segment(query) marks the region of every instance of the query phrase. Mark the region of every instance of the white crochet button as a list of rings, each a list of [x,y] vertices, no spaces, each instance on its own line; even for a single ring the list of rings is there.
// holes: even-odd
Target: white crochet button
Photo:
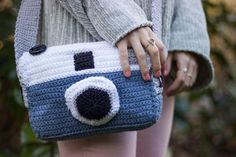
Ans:
[[[118,112],[120,107],[119,97],[117,89],[113,82],[108,79],[104,77],[90,77],[76,83],[71,86],[66,90],[65,95],[66,104],[72,115],[75,118],[81,122],[90,125],[95,126],[99,126],[105,124],[111,120]]]

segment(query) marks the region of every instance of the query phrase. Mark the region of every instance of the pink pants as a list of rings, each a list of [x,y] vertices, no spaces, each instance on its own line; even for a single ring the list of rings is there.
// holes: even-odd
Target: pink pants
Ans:
[[[164,157],[166,153],[168,146],[170,135],[172,123],[173,116],[174,102],[174,97],[168,97],[164,96],[163,110],[162,115],[160,119],[156,124],[149,128],[141,131],[125,132],[121,133],[117,133],[86,138],[77,140],[59,141],[58,146],[60,157]]]

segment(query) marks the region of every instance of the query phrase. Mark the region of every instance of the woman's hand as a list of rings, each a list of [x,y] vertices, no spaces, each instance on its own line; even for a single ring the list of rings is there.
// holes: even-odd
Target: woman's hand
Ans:
[[[139,65],[140,67],[143,79],[147,81],[151,79],[149,72],[149,71],[146,60],[146,54],[147,52],[150,57],[150,58],[152,65],[153,72],[155,77],[158,77],[162,75],[161,71],[166,61],[167,55],[164,51],[164,47],[163,43],[159,40],[155,33],[152,31],[150,27],[141,27],[131,32],[119,41],[116,45],[119,49],[120,57],[121,64],[123,71],[125,77],[130,77],[131,75],[131,71],[128,58],[128,47],[134,48],[133,49],[135,54]],[[155,39],[154,40],[153,44],[149,42],[151,39]]]
[[[187,52],[174,52],[169,54],[165,67],[164,76],[166,77],[170,74],[173,67],[172,63],[175,61],[177,67],[174,81],[168,87],[166,92],[167,96],[173,96],[177,94],[187,90],[190,89],[195,82],[198,74],[198,66],[196,57],[194,54]]]

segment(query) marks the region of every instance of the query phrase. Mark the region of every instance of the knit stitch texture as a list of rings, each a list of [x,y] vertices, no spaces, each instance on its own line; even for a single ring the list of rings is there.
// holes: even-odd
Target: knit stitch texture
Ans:
[[[41,8],[41,0],[23,0],[19,14],[16,27],[15,43],[16,57],[16,63],[21,55],[34,45],[37,32],[39,31],[38,38],[38,43],[43,43],[48,46],[61,45],[82,42],[90,42],[106,40],[107,42],[115,44],[116,41],[123,37],[134,29],[144,25],[151,26],[151,17],[152,11],[151,6],[153,0],[129,0],[130,5],[128,6],[120,4],[115,1],[105,0],[99,0],[88,2],[91,5],[87,5],[79,0],[78,1],[72,0],[43,0],[41,21],[39,21],[40,28],[38,31],[37,26],[39,17],[34,16],[38,14],[38,8]],[[171,52],[178,51],[184,51],[188,53],[192,53],[198,56],[199,68],[199,75],[192,89],[201,89],[208,86],[214,77],[214,71],[209,54],[209,39],[207,34],[205,18],[200,0],[193,1],[183,0],[163,0],[162,11],[162,15],[156,14],[154,17],[162,16],[161,26],[156,29],[161,31],[161,37],[160,37],[166,46],[167,50]],[[111,20],[107,25],[104,19]],[[154,0],[159,7],[160,1]],[[107,34],[107,32],[117,32],[115,33]],[[113,14],[115,9],[117,14]],[[96,20],[95,18],[98,18],[102,20]],[[110,5],[110,8],[105,7]]]
[[[37,55],[33,55],[25,52],[19,60],[19,73],[26,95],[25,100],[29,107],[29,116],[31,125],[38,138],[46,140],[54,140],[76,138],[104,133],[109,133],[130,130],[136,130],[143,129],[152,125],[160,118],[162,107],[162,88],[160,80],[152,78],[152,81],[143,81],[137,61],[132,57],[130,58],[132,74],[131,78],[127,79],[123,76],[123,72],[118,60],[119,56],[118,49],[105,42],[80,43],[68,45],[49,47],[46,51]],[[92,57],[86,61],[94,60],[94,68],[88,67],[75,71],[74,56],[92,52]],[[130,56],[134,56],[134,52],[130,52]]]

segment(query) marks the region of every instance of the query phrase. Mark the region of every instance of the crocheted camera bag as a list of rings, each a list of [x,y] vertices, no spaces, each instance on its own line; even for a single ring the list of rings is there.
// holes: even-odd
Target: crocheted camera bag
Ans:
[[[135,56],[133,50],[129,48],[129,61],[131,66],[132,74],[131,78],[125,78],[121,69],[118,49],[105,41],[100,42],[80,43],[48,47],[44,45],[31,46],[31,49],[22,53],[16,53],[17,63],[17,73],[22,88],[24,101],[29,111],[29,118],[31,126],[38,138],[45,140],[59,140],[79,138],[87,136],[125,131],[138,130],[146,128],[152,125],[159,119],[162,108],[162,79],[152,77],[150,81],[145,81],[142,79],[140,69]],[[30,18],[27,20],[39,20],[40,3],[28,0],[23,0],[20,13],[18,17],[18,27],[22,26],[22,30],[24,25],[21,21],[21,17],[27,18],[27,8],[24,8],[24,4],[31,4],[35,7],[34,12],[36,18]],[[37,29],[38,21],[32,21],[28,23],[33,29]],[[22,39],[20,34],[16,32],[16,44],[20,43]],[[27,42],[24,44],[35,45],[33,38],[30,43]],[[26,33],[29,37],[37,36]],[[150,68],[150,58],[147,61]],[[21,52],[17,48],[15,52]]]

